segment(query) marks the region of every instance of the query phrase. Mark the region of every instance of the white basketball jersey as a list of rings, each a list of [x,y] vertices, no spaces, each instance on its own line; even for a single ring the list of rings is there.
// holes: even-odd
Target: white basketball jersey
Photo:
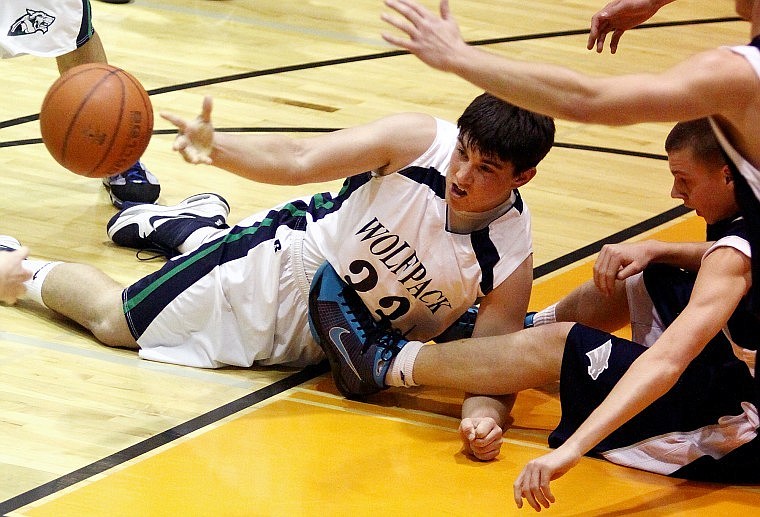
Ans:
[[[325,257],[342,277],[355,288],[376,318],[386,317],[410,339],[428,340],[440,334],[480,297],[488,293],[508,277],[532,252],[529,212],[516,191],[512,195],[513,206],[484,229],[468,234],[455,234],[446,229],[445,177],[450,158],[457,144],[458,131],[455,125],[438,119],[438,129],[435,141],[428,151],[403,170],[384,176],[367,174],[349,178],[341,193],[331,201],[335,204],[323,214],[311,214],[316,218],[307,225],[304,249]]]

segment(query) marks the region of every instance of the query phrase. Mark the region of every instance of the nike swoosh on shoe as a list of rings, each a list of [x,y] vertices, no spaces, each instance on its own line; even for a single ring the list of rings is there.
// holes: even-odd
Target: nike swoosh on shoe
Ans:
[[[349,332],[343,328],[339,327],[332,327],[329,332],[329,337],[350,368],[360,381],[361,377],[351,360],[348,352],[345,348],[342,342],[341,336],[345,334],[349,334]]]

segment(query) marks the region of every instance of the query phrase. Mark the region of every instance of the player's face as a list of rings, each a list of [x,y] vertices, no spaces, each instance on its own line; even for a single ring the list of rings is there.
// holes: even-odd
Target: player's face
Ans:
[[[450,161],[449,169],[446,179],[446,199],[449,206],[456,211],[465,212],[484,212],[500,205],[510,197],[512,190],[526,183],[535,173],[535,168],[515,177],[513,165],[509,162],[505,162],[498,159],[484,156],[476,150],[465,145],[460,138]]]
[[[734,194],[733,183],[730,172],[727,166],[718,167],[706,164],[694,157],[691,149],[686,148],[669,152],[668,158],[669,164],[674,179],[670,197],[677,199],[681,199],[686,207],[692,209],[709,224],[714,223],[729,217],[738,212]]]

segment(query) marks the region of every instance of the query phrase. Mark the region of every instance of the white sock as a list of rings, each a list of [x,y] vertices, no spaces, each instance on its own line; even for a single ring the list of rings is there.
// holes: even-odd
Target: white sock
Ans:
[[[538,326],[552,323],[556,322],[556,309],[557,303],[543,309],[535,314],[533,320],[533,326]]]
[[[202,227],[190,234],[186,240],[176,248],[182,254],[183,254],[196,249],[205,243],[216,238],[221,234],[227,233],[229,230],[228,228],[222,229],[210,227]]]
[[[24,283],[26,290],[25,298],[33,301],[45,307],[41,294],[42,286],[46,277],[53,268],[58,265],[64,263],[59,261],[48,261],[32,259],[27,259],[23,261],[23,267],[32,273],[32,278]]]
[[[410,341],[401,349],[392,361],[385,379],[387,385],[397,387],[408,387],[417,386],[413,379],[413,369],[416,358],[420,350],[426,344],[419,341]]]

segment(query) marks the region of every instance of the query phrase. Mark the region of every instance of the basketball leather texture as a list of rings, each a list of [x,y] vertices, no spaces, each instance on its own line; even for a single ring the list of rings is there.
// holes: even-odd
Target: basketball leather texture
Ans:
[[[67,169],[77,174],[89,177],[104,177],[123,172],[134,164],[144,152],[151,138],[154,122],[152,105],[149,96],[138,80],[126,71],[107,64],[94,63],[75,67],[60,76],[49,89],[44,99],[40,113],[40,128],[43,141],[49,152],[57,162]]]

